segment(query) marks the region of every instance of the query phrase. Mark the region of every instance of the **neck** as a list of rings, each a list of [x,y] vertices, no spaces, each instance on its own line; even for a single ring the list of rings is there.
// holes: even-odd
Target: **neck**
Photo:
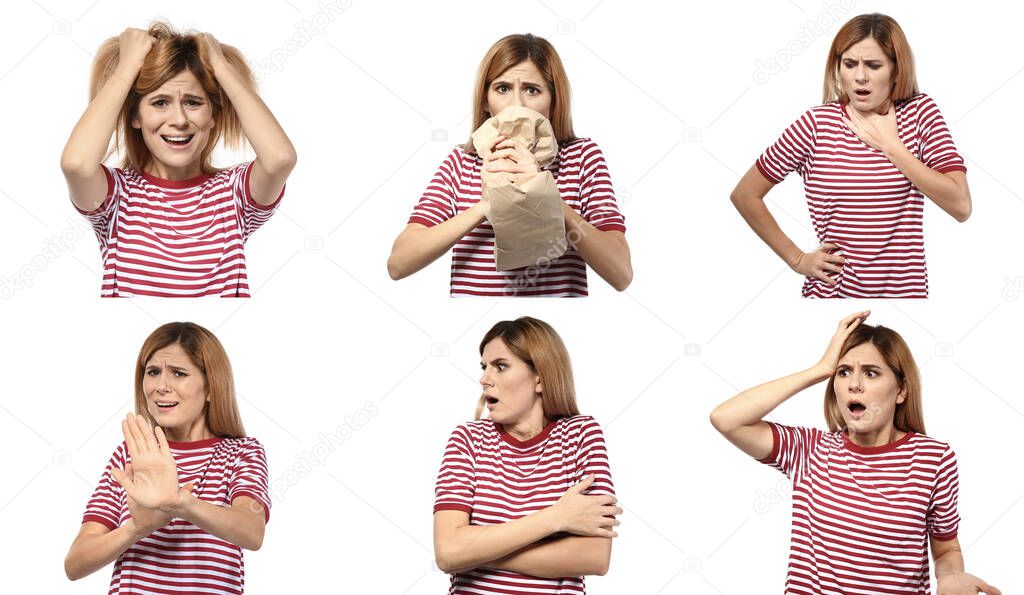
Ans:
[[[205,419],[201,418],[194,423],[183,426],[171,428],[163,428],[164,433],[169,441],[178,442],[194,442],[214,437],[205,424]]]
[[[876,430],[868,432],[855,432],[851,429],[847,428],[847,434],[851,442],[859,446],[866,447],[874,447],[886,445],[896,441],[903,437],[907,433],[897,429],[890,423],[886,427]]]
[[[151,159],[144,169],[146,174],[159,178],[172,181],[183,181],[198,177],[203,173],[201,164],[198,160],[184,167],[177,167],[169,166],[154,159]]]
[[[504,425],[505,431],[520,441],[526,441],[538,435],[542,432],[548,421],[544,416],[542,411],[531,412],[531,413],[526,419],[520,420],[514,423]]]

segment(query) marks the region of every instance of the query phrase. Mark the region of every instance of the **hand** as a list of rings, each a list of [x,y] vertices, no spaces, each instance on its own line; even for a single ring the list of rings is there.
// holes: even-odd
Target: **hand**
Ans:
[[[851,129],[860,140],[871,147],[888,155],[893,149],[903,146],[902,141],[899,137],[895,110],[894,106],[890,103],[888,110],[884,115],[873,112],[863,114],[847,105],[845,110],[849,118],[843,118],[843,122]]]
[[[149,35],[148,31],[133,28],[129,28],[120,34],[118,42],[118,68],[123,68],[130,72],[133,79],[137,75],[143,64],[146,57],[157,39]]]
[[[132,521],[135,527],[135,533],[139,539],[146,537],[155,531],[168,524],[172,519],[171,515],[162,511],[141,506],[133,497],[127,495],[126,499],[129,512]],[[124,470],[124,474],[132,481],[134,477],[133,468],[131,464],[127,464]]]
[[[870,315],[870,309],[852,314],[841,320],[836,331],[817,366],[821,370],[823,374],[829,377],[835,374],[842,346],[853,331],[862,322]]]
[[[1001,591],[995,587],[990,585],[983,580],[970,574],[962,573],[948,574],[942,577],[937,580],[937,595],[974,595],[978,593],[984,593],[988,595],[1001,595]]]
[[[830,285],[836,285],[838,281],[828,276],[829,272],[838,273],[842,270],[841,266],[845,263],[845,259],[834,252],[840,248],[836,244],[825,243],[809,253],[802,253],[795,263],[790,265],[794,271],[806,277],[816,278]]]
[[[490,147],[491,153],[485,160],[484,168],[490,173],[504,172],[514,174],[537,174],[540,170],[539,165],[531,150],[521,138],[498,136]]]
[[[616,498],[608,495],[592,496],[583,495],[585,491],[593,484],[594,479],[591,474],[566,491],[554,506],[560,520],[560,531],[582,536],[617,537],[612,528],[620,523],[614,517],[623,513],[622,508],[615,506]]]
[[[200,51],[201,59],[206,62],[215,73],[218,68],[227,63],[221,44],[215,38],[211,33],[202,33],[200,36]]]
[[[121,469],[111,468],[111,474],[133,500],[140,506],[173,514],[174,510],[181,505],[191,493],[179,487],[176,463],[171,453],[162,429],[158,426],[154,434],[144,416],[128,414],[121,426],[132,462],[130,475]]]

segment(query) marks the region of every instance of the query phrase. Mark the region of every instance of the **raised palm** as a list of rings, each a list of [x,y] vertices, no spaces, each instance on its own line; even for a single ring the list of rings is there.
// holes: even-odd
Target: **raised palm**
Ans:
[[[119,469],[110,470],[113,476],[137,505],[149,509],[169,512],[180,500],[180,491],[176,463],[171,453],[162,429],[158,427],[153,431],[144,417],[130,414],[121,424],[131,461],[131,474]]]

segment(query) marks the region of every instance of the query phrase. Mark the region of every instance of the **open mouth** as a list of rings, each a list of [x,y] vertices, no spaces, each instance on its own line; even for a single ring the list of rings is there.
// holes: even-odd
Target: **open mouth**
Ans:
[[[166,135],[161,135],[161,138],[169,145],[177,147],[183,147],[188,145],[195,135],[180,135],[176,136]]]
[[[847,403],[847,407],[853,418],[856,419],[860,418],[866,411],[866,405],[857,401],[851,401]]]
[[[498,399],[492,396],[488,395],[484,395],[485,401],[488,406],[492,406],[496,405],[499,401]]]
[[[868,90],[864,89],[858,89],[854,91],[856,95],[861,98],[866,98],[872,93]]]
[[[171,410],[180,404],[176,401],[157,400],[155,403],[160,411],[167,411]]]

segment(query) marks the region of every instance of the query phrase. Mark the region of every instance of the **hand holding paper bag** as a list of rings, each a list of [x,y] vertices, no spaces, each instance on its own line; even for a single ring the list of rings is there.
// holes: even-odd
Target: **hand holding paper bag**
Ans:
[[[488,218],[494,230],[495,238],[494,256],[497,270],[504,271],[532,265],[561,256],[567,249],[563,213],[563,203],[551,172],[542,169],[536,173],[523,173],[493,172],[483,168],[481,172],[482,193],[490,203]],[[551,124],[544,116],[530,109],[519,106],[511,106],[489,119],[472,134],[473,147],[486,162],[498,137],[518,139],[530,149],[540,168],[547,166],[555,159],[558,149]]]

